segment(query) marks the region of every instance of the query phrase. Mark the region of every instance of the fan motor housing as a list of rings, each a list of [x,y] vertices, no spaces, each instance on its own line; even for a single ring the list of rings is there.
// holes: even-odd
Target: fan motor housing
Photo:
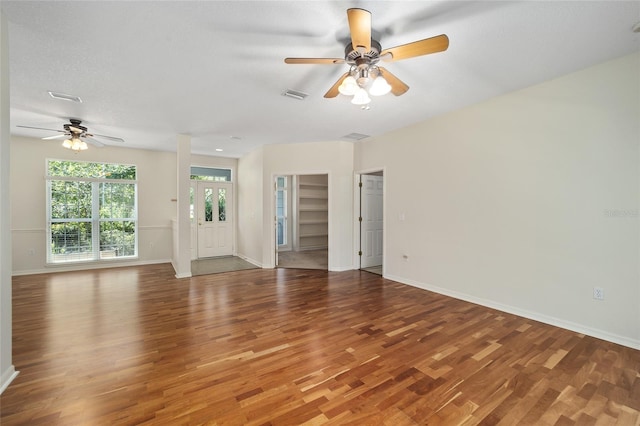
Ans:
[[[370,50],[367,52],[362,53],[354,48],[351,42],[345,48],[345,62],[351,65],[360,65],[364,63],[368,65],[373,65],[377,63],[380,59],[381,46],[379,42],[375,40],[371,39]]]

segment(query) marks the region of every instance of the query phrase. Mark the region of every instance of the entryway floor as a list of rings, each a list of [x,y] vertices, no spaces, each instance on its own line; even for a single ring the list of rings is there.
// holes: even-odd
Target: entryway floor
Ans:
[[[251,269],[257,269],[257,266],[236,256],[221,256],[223,257],[218,257],[199,259],[191,261],[191,270],[192,276],[205,275],[226,272]]]
[[[365,268],[361,268],[361,270],[362,270],[379,275],[382,275],[382,265],[377,265],[379,266],[374,266]]]

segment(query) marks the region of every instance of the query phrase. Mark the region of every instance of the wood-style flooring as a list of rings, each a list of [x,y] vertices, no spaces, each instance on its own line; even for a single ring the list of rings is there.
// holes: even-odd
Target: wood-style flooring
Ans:
[[[294,269],[250,270],[176,280],[170,264],[13,277],[13,362],[20,374],[0,398],[2,425],[194,425],[198,424],[251,425],[345,424],[374,425],[640,425],[640,351],[390,281],[363,271],[332,272]]]

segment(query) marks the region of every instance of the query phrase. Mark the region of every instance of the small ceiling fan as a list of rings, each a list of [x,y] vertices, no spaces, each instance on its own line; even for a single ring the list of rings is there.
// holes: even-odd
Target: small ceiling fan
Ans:
[[[410,87],[383,67],[378,66],[379,61],[391,62],[448,50],[449,38],[444,34],[383,50],[379,41],[372,39],[371,20],[371,12],[358,8],[347,9],[347,14],[351,38],[351,43],[346,45],[344,58],[285,58],[285,64],[350,64],[350,70],[342,75],[323,97],[328,98],[334,98],[340,93],[347,95],[353,95],[352,103],[364,106],[370,102],[369,94],[376,96],[390,92],[397,96],[404,94]]]
[[[77,151],[88,149],[87,142],[98,147],[103,147],[105,144],[95,138],[104,139],[113,142],[123,143],[124,139],[117,137],[89,133],[87,127],[81,125],[82,121],[81,120],[71,118],[69,123],[63,125],[64,130],[18,125],[17,127],[55,132],[60,134],[44,137],[41,139],[48,140],[66,138],[63,143],[63,147]]]

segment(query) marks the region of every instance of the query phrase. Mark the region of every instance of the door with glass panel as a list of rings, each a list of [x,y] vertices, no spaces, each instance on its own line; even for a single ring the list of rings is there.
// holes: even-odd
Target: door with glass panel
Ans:
[[[233,255],[233,216],[232,212],[233,200],[232,184],[228,182],[217,182],[199,181],[197,185],[197,204],[198,208],[197,219],[198,258]]]

